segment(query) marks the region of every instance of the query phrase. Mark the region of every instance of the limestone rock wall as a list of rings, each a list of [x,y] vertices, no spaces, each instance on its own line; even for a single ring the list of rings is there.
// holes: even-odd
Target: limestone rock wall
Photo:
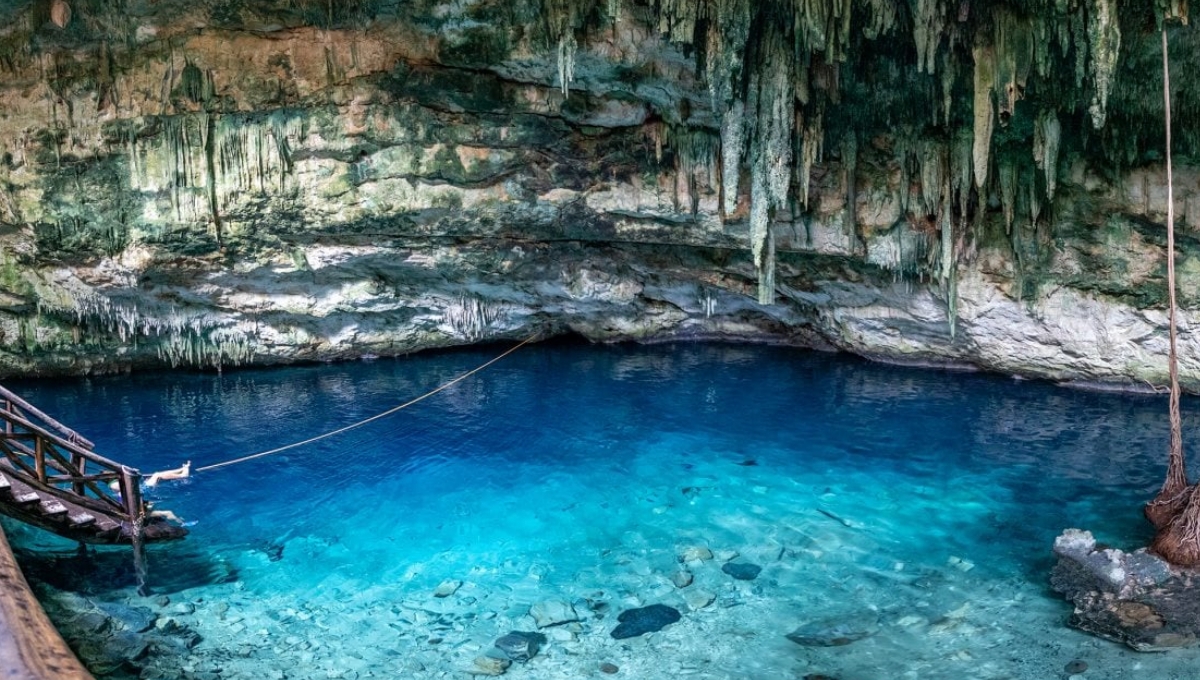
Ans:
[[[942,227],[947,176],[972,161],[936,156],[918,135],[895,129],[860,130],[851,141],[826,139],[803,180],[805,202],[773,208],[769,228],[776,265],[773,304],[755,300],[760,272],[751,254],[751,182],[722,141],[722,119],[689,54],[629,6],[573,48],[568,65],[485,2],[411,3],[404,15],[322,20],[313,3],[265,3],[274,13],[233,2],[122,2],[119,21],[99,0],[75,3],[72,24],[60,29],[38,2],[0,4],[0,9],[0,214],[0,376],[97,373],[160,365],[210,367],[393,355],[435,347],[574,332],[596,341],[722,338],[845,350],[888,361],[958,365],[1059,380],[1145,386],[1165,381],[1165,195],[1163,166],[1143,160],[1113,168],[1072,147],[1053,162],[1053,199],[1036,197],[1031,165],[993,160],[995,178],[962,203],[959,228]],[[1176,169],[1183,318],[1181,359],[1186,383],[1200,389],[1200,340],[1189,327],[1200,298],[1200,171]]]

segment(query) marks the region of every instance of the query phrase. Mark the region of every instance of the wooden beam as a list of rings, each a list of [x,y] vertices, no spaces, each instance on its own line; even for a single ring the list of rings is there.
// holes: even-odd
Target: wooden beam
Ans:
[[[0,417],[6,420],[15,426],[23,428],[49,440],[57,446],[70,452],[79,454],[92,461],[113,469],[120,469],[122,465],[97,454],[91,449],[58,436],[46,429],[19,415],[9,412],[0,411]]]
[[[13,556],[2,527],[0,530],[0,678],[7,680],[95,680],[71,652],[59,633],[51,623],[29,587]]]
[[[0,396],[8,402],[9,410],[13,410],[14,406],[38,418],[51,428],[57,431],[67,439],[88,449],[93,449],[94,445],[92,442],[73,430],[60,423],[2,386],[0,386]]]

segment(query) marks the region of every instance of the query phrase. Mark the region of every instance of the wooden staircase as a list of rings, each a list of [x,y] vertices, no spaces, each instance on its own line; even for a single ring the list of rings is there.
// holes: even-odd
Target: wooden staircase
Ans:
[[[188,531],[153,515],[141,493],[141,472],[95,454],[93,443],[53,419],[0,385],[0,509],[1,513],[76,541],[95,544],[140,543],[182,538]]]

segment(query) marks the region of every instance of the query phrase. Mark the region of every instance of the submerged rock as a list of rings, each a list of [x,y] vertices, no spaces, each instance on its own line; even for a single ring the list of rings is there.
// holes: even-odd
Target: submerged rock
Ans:
[[[660,604],[656,604],[645,607],[627,610],[621,613],[618,617],[619,625],[611,632],[611,636],[616,639],[622,639],[635,637],[652,632],[656,632],[668,625],[677,622],[682,618],[679,611],[671,607]]]
[[[571,604],[561,601],[552,600],[535,603],[528,612],[534,618],[537,628],[543,628],[581,620],[579,615]]]
[[[679,561],[685,563],[711,560],[714,556],[711,550],[705,546],[689,546],[682,549],[677,557]]]
[[[716,597],[714,593],[701,589],[693,589],[684,595],[685,601],[691,610],[698,610],[707,607],[713,603]]]
[[[462,585],[462,581],[454,579],[446,579],[437,586],[433,594],[436,598],[444,598],[454,594]]]
[[[546,636],[540,633],[532,632],[512,631],[497,639],[493,645],[511,661],[526,662],[537,654],[541,646],[547,642]]]
[[[686,570],[681,569],[673,573],[670,578],[675,587],[680,588],[684,588],[692,584],[694,578],[692,573]]]
[[[102,602],[96,605],[101,612],[120,623],[121,627],[133,633],[141,633],[151,630],[154,626],[157,616],[153,611],[146,607],[122,605],[123,604]]]
[[[730,562],[722,565],[722,571],[727,574],[738,580],[754,580],[762,572],[762,567],[751,563],[736,563]]]
[[[122,632],[99,638],[88,638],[76,643],[77,652],[91,670],[99,674],[110,674],[122,669],[128,670],[141,669],[137,662],[146,654],[149,644],[145,636],[129,632]]]
[[[873,635],[878,629],[877,619],[873,616],[847,618],[841,617],[819,620],[801,626],[785,636],[790,640],[802,646],[819,647],[831,647],[847,645]]]
[[[1051,573],[1051,586],[1074,604],[1074,611],[1068,620],[1068,625],[1105,639],[1122,643],[1138,651],[1150,652],[1195,645],[1200,637],[1200,591],[1194,571],[1177,569],[1144,549],[1129,553],[1116,549],[1098,547],[1090,532],[1068,529],[1055,540],[1054,552],[1058,560]]]
[[[496,676],[504,674],[512,662],[506,658],[502,658],[490,654],[483,656],[475,657],[472,667],[466,670],[467,674],[478,675]]]

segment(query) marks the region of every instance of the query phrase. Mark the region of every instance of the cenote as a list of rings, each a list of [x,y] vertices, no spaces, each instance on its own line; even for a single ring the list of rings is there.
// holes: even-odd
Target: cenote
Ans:
[[[92,549],[86,557],[50,534],[5,523],[19,558],[52,617],[85,662],[102,678],[447,678],[482,672],[476,661],[510,630],[545,635],[534,657],[505,671],[512,678],[626,677],[631,678],[1052,678],[1082,660],[1088,678],[1189,678],[1196,651],[1143,656],[1064,627],[1070,607],[1048,589],[1051,542],[1067,526],[1089,527],[1102,541],[1133,549],[1151,534],[1138,510],[1161,480],[1166,425],[1161,397],[1087,392],[990,375],[889,367],[839,355],[770,347],[709,344],[595,346],[557,343],[529,346],[428,400],[335,438],[158,486],[150,498],[193,524],[187,540],[154,546],[149,554],[151,595],[137,596],[126,549]],[[387,360],[206,374],[181,372],[56,381],[20,381],[14,387],[130,464],[152,471],[190,460],[201,466],[320,434],[393,407],[487,361],[506,347],[494,345]],[[619,640],[610,636],[622,611],[661,603],[682,616],[657,632]],[[735,579],[728,564],[762,567],[753,579]],[[1194,404],[1185,404],[1185,430],[1199,424]],[[146,632],[122,632],[117,620]]]

